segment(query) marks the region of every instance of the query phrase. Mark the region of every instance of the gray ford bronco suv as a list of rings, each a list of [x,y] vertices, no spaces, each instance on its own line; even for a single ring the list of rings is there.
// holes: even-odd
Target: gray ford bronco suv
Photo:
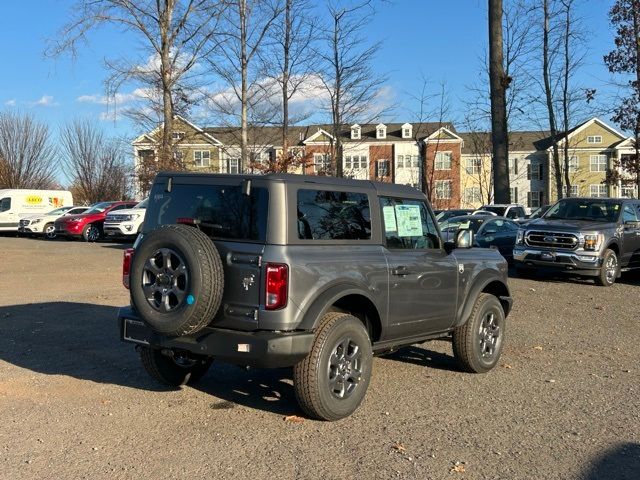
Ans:
[[[554,205],[541,217],[523,225],[518,232],[513,254],[516,269],[520,274],[529,275],[542,268],[558,272],[590,277],[600,286],[612,286],[623,271],[640,268],[640,201],[633,199],[599,198],[568,198],[561,200]]]
[[[352,414],[364,398],[371,377],[372,356],[431,339],[452,337],[453,351],[463,371],[487,372],[499,361],[504,341],[505,320],[512,303],[507,283],[507,263],[496,250],[472,248],[472,232],[460,231],[456,243],[443,243],[429,203],[421,192],[409,186],[344,179],[279,174],[259,176],[176,173],[160,173],[152,188],[143,231],[130,251],[125,252],[122,281],[130,288],[131,306],[119,310],[120,338],[136,344],[144,367],[155,379],[174,387],[201,379],[214,359],[239,365],[272,368],[293,366],[294,391],[300,407],[311,417],[333,421]]]

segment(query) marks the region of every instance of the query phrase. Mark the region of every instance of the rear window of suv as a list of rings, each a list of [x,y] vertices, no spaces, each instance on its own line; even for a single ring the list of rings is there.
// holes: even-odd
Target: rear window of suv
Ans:
[[[145,218],[145,232],[163,225],[195,220],[201,230],[215,239],[263,242],[266,238],[268,203],[268,192],[266,188],[252,187],[249,196],[243,194],[240,185],[197,185],[175,184],[170,192],[165,192],[164,187],[154,188],[150,197]]]
[[[371,236],[371,224],[369,200],[366,194],[348,192],[300,189],[297,194],[298,238],[310,240],[369,240]]]

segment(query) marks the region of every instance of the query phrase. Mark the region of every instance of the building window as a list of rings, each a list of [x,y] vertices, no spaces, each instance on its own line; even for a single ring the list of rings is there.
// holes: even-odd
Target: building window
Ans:
[[[384,159],[382,160],[377,160],[376,165],[376,177],[385,177],[389,175],[389,160]]]
[[[185,136],[185,132],[173,132],[172,135],[172,140],[182,140]]]
[[[527,179],[530,180],[541,180],[543,177],[543,165],[538,163],[533,163],[535,164],[528,164],[527,167]]]
[[[196,167],[209,167],[210,165],[210,151],[208,150],[205,150],[201,151],[194,151],[194,163]]]
[[[608,192],[607,185],[603,184],[591,184],[590,187],[590,196],[593,197],[606,197],[608,196]]]
[[[435,185],[435,193],[436,199],[450,199],[452,195],[452,180],[436,180]]]
[[[240,173],[239,170],[239,159],[237,158],[230,158],[232,159],[228,159],[227,170],[228,174],[236,174]]]
[[[331,166],[331,158],[330,154],[314,153],[314,172],[319,173],[329,173]]]
[[[624,198],[635,198],[636,188],[635,186],[627,186],[623,185],[621,188],[621,197]]]
[[[437,152],[435,159],[435,170],[450,170],[452,162],[451,159],[451,152]]]
[[[361,139],[361,128],[359,125],[355,125],[351,127],[351,139],[357,140]]]
[[[587,142],[591,144],[598,144],[602,143],[602,136],[588,136],[587,138]]]
[[[518,174],[518,159],[516,158],[509,158],[508,161],[508,170],[509,174],[516,175]]]
[[[368,156],[364,155],[348,155],[344,157],[344,162],[343,166],[345,171],[354,170],[360,170],[367,169],[368,163]]]
[[[518,192],[518,188],[516,187],[511,187],[510,190],[510,202],[513,203],[519,203]]]
[[[386,137],[386,125],[382,124],[380,124],[376,126],[376,138],[379,139],[385,139]]]
[[[402,131],[402,137],[403,139],[407,139],[412,137],[412,125],[408,123],[406,123],[401,126]]]
[[[536,208],[540,207],[542,198],[542,192],[538,191],[531,191],[529,192],[528,193],[528,207],[531,208]]]
[[[473,187],[466,187],[464,193],[464,200],[466,204],[477,204],[482,203],[481,199],[480,188],[478,185]]]
[[[590,171],[595,172],[605,172],[607,169],[607,155],[590,155]]]
[[[579,167],[579,159],[578,157],[574,155],[569,158],[568,167],[568,172],[574,173],[578,171]]]
[[[570,197],[577,197],[579,194],[579,188],[577,185],[573,185],[570,187],[566,187],[567,192]]]
[[[480,158],[470,158],[466,159],[466,165],[465,169],[467,174],[479,174],[481,170],[481,168],[482,162]]]

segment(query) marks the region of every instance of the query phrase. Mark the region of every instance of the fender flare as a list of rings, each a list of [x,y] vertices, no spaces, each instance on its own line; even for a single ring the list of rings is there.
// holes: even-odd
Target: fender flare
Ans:
[[[459,310],[459,315],[454,327],[458,327],[466,323],[479,296],[482,293],[489,287],[487,292],[496,296],[500,302],[507,317],[511,309],[512,299],[508,286],[501,278],[490,272],[483,272],[476,277],[466,296],[465,302]]]
[[[372,303],[382,323],[383,317],[380,313],[379,306],[371,294],[362,287],[353,283],[340,283],[331,286],[318,295],[302,314],[302,320],[298,328],[304,330],[315,330],[321,318],[330,308],[335,302],[348,295],[358,295],[366,298]]]

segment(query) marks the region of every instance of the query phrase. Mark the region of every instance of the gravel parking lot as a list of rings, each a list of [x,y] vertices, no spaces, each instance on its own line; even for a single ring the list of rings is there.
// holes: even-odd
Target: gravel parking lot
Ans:
[[[174,391],[163,390],[144,373],[133,348],[118,341],[116,307],[128,303],[128,293],[121,285],[121,245],[0,237],[0,473],[5,479],[154,478],[220,478],[375,479],[404,478],[533,479],[640,479],[640,328],[637,311],[640,277],[628,276],[608,290],[585,281],[511,279],[515,306],[509,318],[507,343],[499,367],[485,376],[458,372],[448,342],[440,341],[416,345],[375,361],[372,382],[365,401],[352,417],[334,424],[286,417],[301,414],[295,403],[290,370],[249,370],[217,363],[197,387]]]

